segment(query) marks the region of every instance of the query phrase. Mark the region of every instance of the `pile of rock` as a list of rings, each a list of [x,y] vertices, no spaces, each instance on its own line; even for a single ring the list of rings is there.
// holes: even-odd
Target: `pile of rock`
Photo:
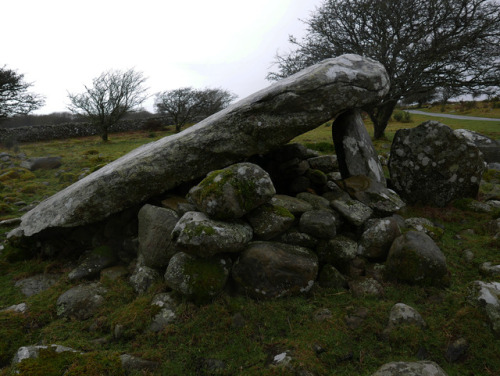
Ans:
[[[413,219],[406,222],[394,213],[405,206],[396,193],[365,176],[355,176],[339,181],[335,155],[319,156],[297,144],[289,144],[263,157],[270,169],[270,174],[257,164],[246,162],[232,165],[224,169],[211,172],[198,184],[191,188],[186,198],[170,196],[162,201],[162,206],[146,205],[140,209],[138,217],[138,259],[135,270],[130,279],[138,293],[145,291],[151,283],[163,275],[168,286],[178,293],[196,301],[206,301],[220,293],[230,285],[247,295],[258,298],[274,298],[308,292],[317,280],[324,286],[344,288],[351,279],[350,286],[360,293],[384,293],[379,283],[383,277],[418,284],[443,285],[447,283],[447,271],[445,258],[430,236],[420,230],[439,233],[432,223],[419,226],[425,219]],[[276,192],[275,185],[289,190]],[[354,279],[363,279],[360,288]],[[374,268],[371,263],[386,263]],[[292,195],[300,186],[303,191]]]

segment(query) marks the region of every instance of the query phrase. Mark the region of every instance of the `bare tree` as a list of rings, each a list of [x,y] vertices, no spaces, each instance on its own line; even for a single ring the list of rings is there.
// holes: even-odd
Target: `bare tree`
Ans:
[[[145,94],[147,90],[144,86],[146,79],[141,72],[136,72],[133,68],[126,71],[112,70],[103,73],[98,77],[93,80],[93,86],[89,87],[85,86],[85,92],[78,94],[67,93],[71,103],[68,108],[71,112],[88,117],[92,124],[99,127],[101,132],[101,137],[103,141],[108,141],[108,132],[111,126],[117,123],[126,114],[138,108],[149,97]]]
[[[490,0],[325,0],[306,23],[307,35],[300,41],[290,35],[290,41],[294,48],[290,53],[275,57],[278,71],[269,73],[268,79],[275,80],[288,76],[305,67],[327,58],[347,53],[354,53],[370,57],[382,63],[388,72],[392,88],[380,104],[366,109],[375,126],[375,138],[383,138],[385,129],[395,106],[400,99],[412,96],[417,98],[439,87],[450,87],[454,93],[479,92],[488,87],[499,87],[498,74],[500,67],[500,6],[498,1]]]
[[[214,89],[209,88],[198,90],[191,87],[182,88],[161,92],[156,94],[155,106],[158,113],[171,116],[175,126],[176,132],[180,131],[185,124],[195,122],[201,118],[210,116],[228,106],[237,96],[226,90],[218,88]]]
[[[44,99],[42,96],[28,92],[28,88],[32,86],[32,83],[28,83],[24,81],[24,75],[20,74],[13,70],[5,68],[5,66],[0,68],[0,121],[15,115],[26,115],[44,105]]]

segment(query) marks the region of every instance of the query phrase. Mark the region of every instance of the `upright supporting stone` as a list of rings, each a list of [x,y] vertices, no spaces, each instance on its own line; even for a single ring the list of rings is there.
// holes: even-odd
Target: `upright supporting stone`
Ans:
[[[376,61],[356,55],[344,55],[337,58],[329,59],[301,71],[268,87],[213,115],[185,131],[142,146],[82,179],[41,203],[23,216],[21,226],[9,235],[14,237],[31,236],[51,228],[74,227],[96,222],[185,183],[205,176],[208,172],[223,168],[256,154],[264,154],[281,145],[285,144],[295,137],[315,128],[348,109],[362,107],[378,101],[387,93],[389,86],[388,76],[383,66]]]
[[[372,142],[362,119],[360,112],[357,110],[349,110],[337,117],[332,126],[332,136],[338,160],[339,168],[343,179],[345,179],[351,176],[362,175],[367,176],[376,181],[381,183],[386,187],[386,181],[384,175],[383,170]]]

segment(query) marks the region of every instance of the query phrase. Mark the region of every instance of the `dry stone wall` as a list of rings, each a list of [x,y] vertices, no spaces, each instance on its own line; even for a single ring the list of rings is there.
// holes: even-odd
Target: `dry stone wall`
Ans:
[[[0,128],[0,145],[9,142],[34,142],[58,139],[62,139],[78,137],[93,136],[99,134],[99,129],[91,124],[86,122],[74,122],[54,125],[29,126],[14,128]],[[149,129],[153,123],[157,123],[165,125],[171,124],[168,118],[162,117],[134,120],[123,120],[110,127],[110,133],[125,132]]]

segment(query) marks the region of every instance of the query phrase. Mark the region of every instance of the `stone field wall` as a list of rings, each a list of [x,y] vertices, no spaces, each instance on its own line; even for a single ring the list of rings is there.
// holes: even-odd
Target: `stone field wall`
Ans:
[[[74,122],[55,125],[48,125],[32,126],[13,128],[8,129],[0,128],[0,145],[9,142],[32,142],[79,137],[99,135],[99,128],[92,125],[86,122]],[[155,117],[154,118],[127,120],[123,120],[112,126],[109,132],[112,133],[143,130],[153,130],[159,127],[173,124],[167,117]]]

